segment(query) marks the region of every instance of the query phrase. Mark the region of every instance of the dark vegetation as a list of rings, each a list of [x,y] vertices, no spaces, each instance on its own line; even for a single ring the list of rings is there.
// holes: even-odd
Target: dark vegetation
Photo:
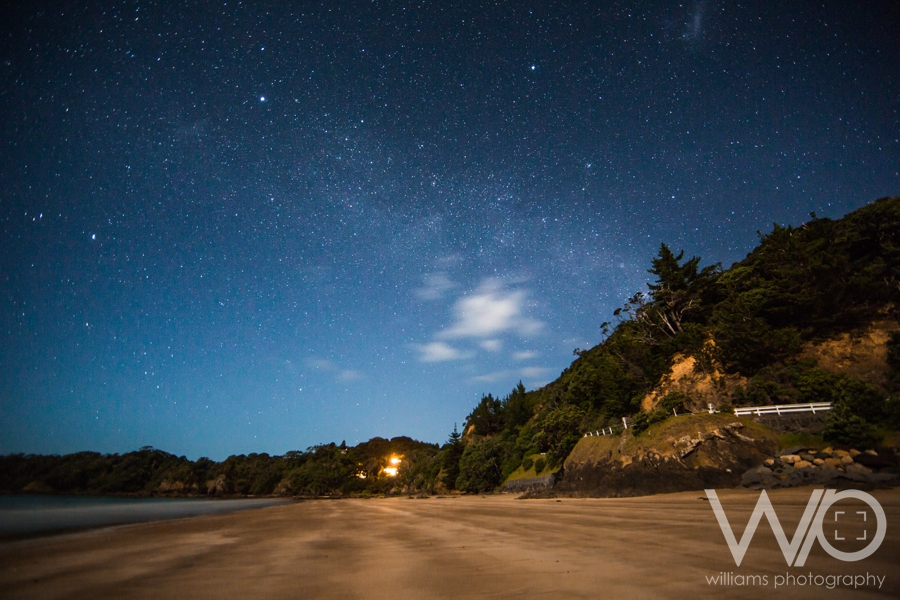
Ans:
[[[890,381],[886,390],[847,375],[834,375],[797,356],[802,344],[865,325],[880,316],[896,318],[900,299],[900,197],[881,199],[837,221],[815,218],[798,228],[775,226],[744,260],[723,271],[719,264],[702,267],[698,257],[686,259],[663,244],[649,271],[655,277],[647,292],[638,292],[613,314],[616,322],[603,324],[601,344],[588,350],[575,349],[576,360],[553,383],[528,393],[520,382],[505,398],[484,395],[466,420],[462,436],[455,429],[442,448],[404,438],[371,440],[355,447],[324,445],[275,457],[264,454],[232,457],[219,464],[204,458],[194,462],[150,448],[120,456],[83,453],[62,457],[0,456],[0,488],[13,491],[25,488],[98,493],[150,493],[166,482],[179,482],[198,493],[271,494],[383,493],[395,490],[430,492],[449,488],[473,493],[492,490],[534,454],[545,453],[540,470],[560,466],[584,432],[621,423],[621,417],[632,417],[634,434],[691,406],[691,399],[678,392],[666,395],[652,412],[640,411],[641,399],[659,382],[676,354],[692,355],[700,371],[741,374],[749,383],[731,391],[731,406],[821,401],[834,402],[823,437],[830,442],[862,448],[875,445],[886,430],[900,429],[900,331],[893,334],[889,347]],[[385,477],[381,470],[390,454],[405,455],[397,478]]]
[[[872,448],[885,429],[900,429],[900,332],[893,335],[889,359],[893,368],[891,387],[885,391],[848,375],[832,375],[816,367],[815,362],[796,359],[801,344],[866,325],[882,313],[895,318],[900,299],[900,198],[883,198],[837,221],[815,218],[798,228],[775,225],[770,234],[760,234],[760,245],[743,260],[724,272],[718,264],[701,267],[699,257],[686,259],[663,244],[649,271],[655,277],[647,293],[638,292],[614,313],[616,324],[604,323],[604,342],[589,350],[575,350],[576,360],[556,380],[542,389],[524,394],[519,388],[502,400],[485,395],[466,420],[466,448],[460,468],[462,489],[483,491],[494,487],[533,453],[546,452],[548,465],[555,466],[565,459],[583,432],[619,424],[622,417],[633,417],[632,433],[639,434],[652,424],[687,409],[691,400],[676,392],[663,398],[652,412],[640,411],[640,400],[659,382],[676,353],[695,356],[697,368],[712,373],[714,367],[749,378],[749,384],[734,391],[732,404],[743,405],[833,401],[835,409],[829,416],[824,438],[833,443]]]
[[[102,455],[95,452],[82,452],[63,456],[17,455],[0,456],[0,491],[13,492],[24,491],[67,493],[147,495],[186,494],[215,495],[294,495],[307,496],[397,493],[401,491],[433,491],[440,468],[439,446],[401,437],[388,440],[377,437],[353,447],[333,443],[311,447],[304,451],[292,451],[280,456],[271,456],[266,453],[232,456],[219,463],[204,457],[193,461],[149,447],[125,454]],[[400,457],[399,472],[393,478],[384,473],[391,457]]]

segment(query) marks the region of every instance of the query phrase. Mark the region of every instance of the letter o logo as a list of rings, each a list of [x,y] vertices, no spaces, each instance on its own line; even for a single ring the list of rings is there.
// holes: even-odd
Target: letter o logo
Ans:
[[[873,496],[858,490],[847,490],[839,492],[827,490],[822,501],[815,521],[816,531],[816,536],[824,550],[834,558],[847,562],[859,561],[872,555],[880,546],[886,534],[887,522],[886,515],[880,503]],[[869,505],[875,513],[877,525],[876,533],[869,544],[864,548],[855,552],[845,552],[838,550],[831,545],[824,534],[822,523],[826,513],[831,506],[842,499],[854,498],[860,500]]]

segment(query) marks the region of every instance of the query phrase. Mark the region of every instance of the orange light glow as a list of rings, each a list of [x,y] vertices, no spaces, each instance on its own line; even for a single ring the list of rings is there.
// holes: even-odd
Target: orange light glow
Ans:
[[[383,470],[385,474],[391,477],[395,477],[396,476],[398,472],[398,468],[396,467],[387,467]]]

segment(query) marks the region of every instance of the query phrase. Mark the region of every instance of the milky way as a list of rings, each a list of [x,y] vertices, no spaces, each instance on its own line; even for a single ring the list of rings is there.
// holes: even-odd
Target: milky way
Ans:
[[[632,5],[585,3],[413,3],[352,1],[318,3],[158,3],[24,4],[2,8],[0,77],[2,280],[0,335],[0,452],[128,451],[147,444],[195,457],[302,449],[316,443],[404,435],[440,442],[486,392],[504,395],[521,379],[530,390],[554,379],[571,362],[573,350],[600,342],[600,323],[647,281],[649,262],[662,242],[726,267],[746,254],[773,222],[799,225],[813,212],[835,218],[879,197],[900,193],[900,47],[897,3],[808,5],[647,2]]]

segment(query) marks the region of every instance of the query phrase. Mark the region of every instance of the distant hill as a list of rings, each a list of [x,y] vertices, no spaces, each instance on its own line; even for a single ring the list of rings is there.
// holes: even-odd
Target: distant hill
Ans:
[[[491,489],[519,467],[524,457],[545,452],[551,466],[562,464],[584,432],[619,425],[623,416],[634,420],[634,435],[678,412],[748,405],[822,401],[832,401],[836,407],[822,435],[834,442],[870,447],[900,427],[900,330],[897,320],[900,303],[900,197],[883,198],[837,220],[816,218],[796,228],[774,225],[772,232],[760,235],[760,244],[743,260],[724,271],[719,264],[702,266],[700,257],[686,258],[663,244],[648,271],[656,278],[646,291],[636,292],[602,329],[603,343],[586,350],[575,350],[577,358],[552,384],[528,393],[521,386],[504,398],[484,396],[466,420],[466,449],[461,460],[458,487],[471,491]],[[845,345],[857,348],[836,360]]]
[[[356,446],[326,444],[273,457],[265,453],[231,456],[221,463],[204,458],[193,461],[150,447],[123,454],[104,455],[96,452],[83,452],[61,456],[15,455],[0,456],[0,492],[64,493],[151,496],[186,496],[200,495],[223,496],[338,496],[346,494],[381,494],[413,489],[428,489],[429,482],[434,482],[440,468],[437,445],[420,442],[406,437],[396,437],[389,440],[377,437]]]

